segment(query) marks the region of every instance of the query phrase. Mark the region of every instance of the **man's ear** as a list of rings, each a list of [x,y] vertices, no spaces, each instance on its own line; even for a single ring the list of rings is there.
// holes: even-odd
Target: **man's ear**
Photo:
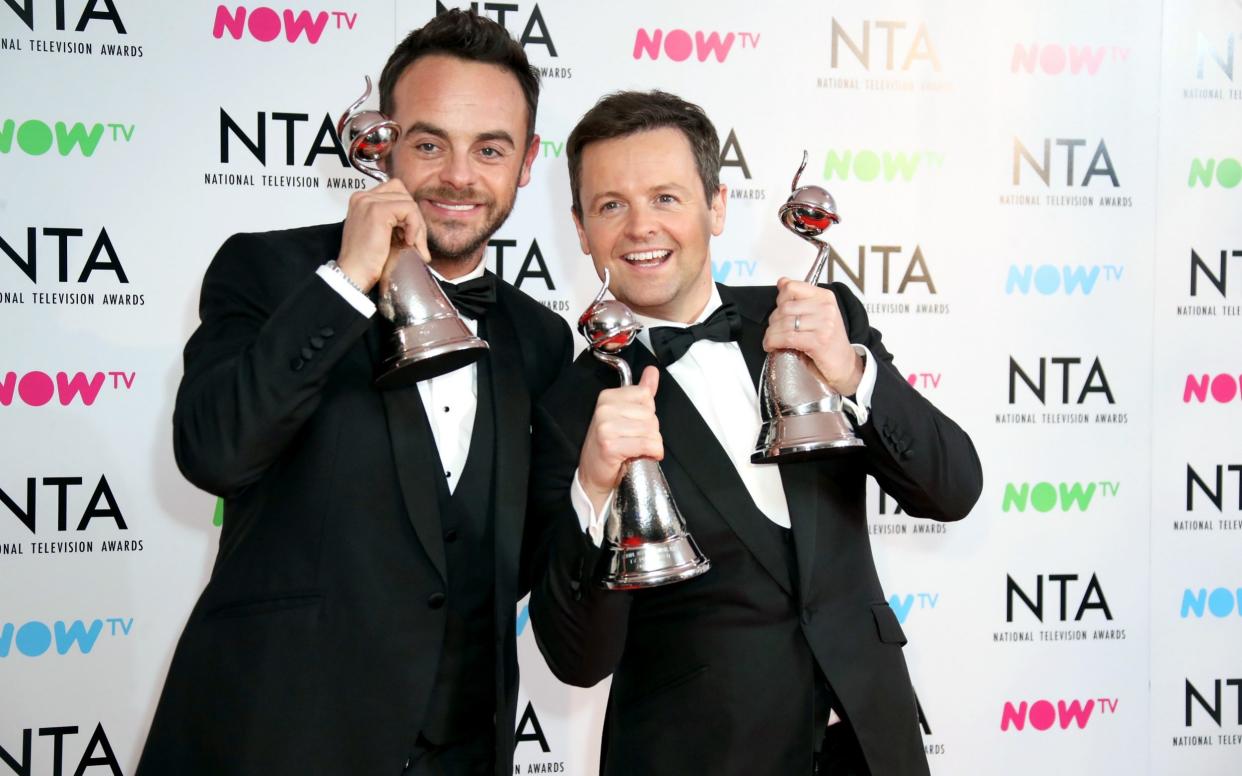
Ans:
[[[541,142],[538,133],[533,137],[525,153],[522,163],[517,185],[523,187],[529,183],[531,169],[539,150]]]
[[[591,253],[585,230],[583,226],[578,212],[571,206],[571,214],[580,242],[580,246],[583,254],[588,255]]]
[[[724,184],[719,184],[717,193],[711,198],[710,206],[711,228],[711,234],[718,237],[722,232],[725,224],[726,208],[728,195],[727,186]]]

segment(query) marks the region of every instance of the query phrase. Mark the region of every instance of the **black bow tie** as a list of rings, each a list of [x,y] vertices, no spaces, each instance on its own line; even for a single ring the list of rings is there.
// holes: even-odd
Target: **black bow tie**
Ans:
[[[494,276],[485,274],[484,276],[466,281],[460,284],[456,284],[448,281],[440,280],[440,285],[449,299],[461,314],[476,320],[483,317],[489,308],[496,300],[496,290]]]
[[[740,338],[742,326],[741,317],[733,303],[726,303],[717,308],[705,321],[688,327],[659,326],[650,329],[650,339],[653,351],[657,359],[663,366],[668,367],[684,355],[696,341],[703,339],[721,342],[735,341]]]

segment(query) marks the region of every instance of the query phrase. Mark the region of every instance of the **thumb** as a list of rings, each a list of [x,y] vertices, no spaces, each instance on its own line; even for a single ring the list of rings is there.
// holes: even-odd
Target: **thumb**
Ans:
[[[653,366],[649,366],[644,369],[640,379],[639,385],[647,389],[652,397],[656,396],[660,374],[658,369]]]

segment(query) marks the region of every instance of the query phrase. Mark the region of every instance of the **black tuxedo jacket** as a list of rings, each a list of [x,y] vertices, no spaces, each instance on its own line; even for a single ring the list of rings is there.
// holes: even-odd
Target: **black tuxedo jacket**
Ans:
[[[693,536],[713,564],[707,573],[692,580],[638,592],[605,592],[596,582],[602,554],[582,532],[568,494],[599,390],[618,385],[615,373],[585,352],[537,404],[531,508],[552,519],[547,570],[532,593],[531,614],[538,643],[554,673],[568,683],[587,687],[613,674],[603,745],[603,772],[609,776],[809,774],[827,715],[822,675],[837,698],[829,701],[853,727],[873,775],[927,774],[912,688],[901,650],[906,640],[878,580],[869,543],[864,484],[869,473],[912,515],[953,521],[968,514],[981,490],[980,464],[968,435],[916,392],[897,370],[858,300],[839,283],[834,286],[851,341],[865,345],[879,363],[869,421],[856,430],[867,446],[823,461],[779,465],[793,528],[788,541],[758,510],[715,437],[673,379],[664,370],[655,401],[665,448],[662,468]],[[744,322],[740,347],[756,385],[763,360],[762,337],[777,294],[774,287],[719,287],[721,299],[738,305]],[[646,348],[636,343],[626,353],[636,376],[655,360]]]
[[[174,406],[174,447],[178,465],[192,484],[225,498],[224,523],[212,577],[194,608],[175,652],[138,771],[142,774],[398,774],[412,751],[436,676],[445,625],[446,562],[433,473],[442,465],[416,387],[379,392],[371,384],[384,322],[378,314],[368,321],[314,273],[338,253],[343,225],[337,224],[231,237],[219,251],[202,281],[201,324],[185,347],[185,371]],[[531,405],[568,363],[573,351],[568,328],[559,317],[500,280],[496,304],[486,315],[495,423],[494,490],[497,775],[511,772],[517,680],[514,603],[529,587],[519,570],[529,467]]]

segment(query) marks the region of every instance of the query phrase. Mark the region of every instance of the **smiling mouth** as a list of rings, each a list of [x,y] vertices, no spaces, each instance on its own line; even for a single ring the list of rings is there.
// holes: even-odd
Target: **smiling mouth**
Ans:
[[[432,200],[427,201],[436,208],[451,213],[468,213],[482,207],[477,203],[460,203]]]
[[[654,249],[652,250],[640,251],[623,254],[621,257],[628,265],[639,267],[654,267],[663,264],[671,255],[672,251],[667,249]]]

